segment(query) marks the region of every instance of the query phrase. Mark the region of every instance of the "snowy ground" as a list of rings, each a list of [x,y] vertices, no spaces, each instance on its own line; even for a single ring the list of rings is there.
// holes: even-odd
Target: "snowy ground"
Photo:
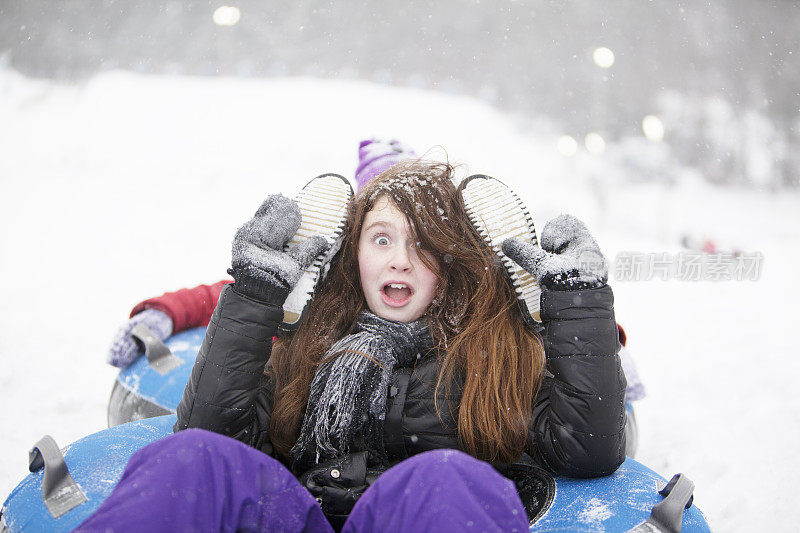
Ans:
[[[269,192],[295,193],[309,177],[330,170],[352,177],[358,140],[366,136],[396,136],[421,150],[441,146],[453,161],[465,164],[462,173],[479,172],[495,175],[515,187],[529,204],[539,227],[562,210],[586,219],[610,258],[621,252],[679,252],[678,237],[685,231],[765,256],[759,282],[615,281],[618,316],[650,395],[638,405],[641,436],[639,460],[667,477],[680,470],[696,481],[695,501],[718,531],[793,530],[793,483],[800,461],[793,451],[800,439],[800,400],[794,389],[800,369],[796,352],[794,304],[799,298],[794,267],[800,259],[800,199],[799,195],[712,189],[686,172],[675,186],[630,183],[610,161],[614,156],[563,158],[555,149],[558,129],[543,123],[535,132],[521,131],[514,119],[466,97],[356,83],[306,79],[256,80],[173,78],[110,73],[73,87],[26,79],[13,72],[0,69],[0,274],[7,287],[0,303],[0,501],[26,475],[27,449],[45,433],[52,434],[61,446],[105,427],[106,403],[116,371],[103,363],[107,344],[132,305],[147,296],[225,277],[231,235]],[[432,148],[433,157],[443,157],[442,148]]]

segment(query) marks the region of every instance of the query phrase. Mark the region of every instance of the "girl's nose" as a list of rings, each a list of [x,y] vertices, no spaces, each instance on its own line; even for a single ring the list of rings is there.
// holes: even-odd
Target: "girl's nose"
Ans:
[[[412,268],[412,258],[411,256],[412,252],[408,247],[398,246],[395,249],[390,261],[390,269],[405,272]]]

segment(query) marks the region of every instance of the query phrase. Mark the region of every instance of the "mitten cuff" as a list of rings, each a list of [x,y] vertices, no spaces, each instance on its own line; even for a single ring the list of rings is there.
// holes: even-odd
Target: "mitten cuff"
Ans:
[[[233,287],[238,293],[261,302],[279,306],[283,305],[290,291],[289,286],[285,283],[276,278],[270,273],[251,267],[244,267],[242,268],[232,268],[228,270],[228,274],[232,275],[235,280]]]
[[[540,286],[549,290],[561,291],[570,290],[582,290],[593,289],[601,287],[606,284],[601,280],[591,281],[581,278],[579,273],[576,269],[569,272],[548,273],[543,276],[539,281]]]

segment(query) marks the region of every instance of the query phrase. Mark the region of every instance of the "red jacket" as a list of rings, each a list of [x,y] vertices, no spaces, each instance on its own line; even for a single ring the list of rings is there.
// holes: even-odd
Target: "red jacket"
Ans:
[[[156,309],[167,314],[173,320],[173,334],[194,327],[207,326],[218,301],[221,292],[224,286],[232,282],[232,280],[223,280],[211,285],[200,285],[191,289],[182,289],[175,292],[168,292],[158,297],[148,299],[136,305],[131,312],[130,317],[146,309]]]

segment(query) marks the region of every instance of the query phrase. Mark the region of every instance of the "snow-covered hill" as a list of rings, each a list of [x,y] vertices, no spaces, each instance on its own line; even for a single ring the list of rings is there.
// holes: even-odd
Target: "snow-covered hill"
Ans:
[[[96,77],[77,87],[27,79],[9,70],[0,70],[0,274],[6,286],[0,305],[0,500],[26,475],[27,449],[45,433],[52,434],[61,446],[105,427],[105,408],[116,371],[104,363],[105,349],[132,305],[148,296],[225,277],[231,236],[268,193],[279,191],[292,195],[313,175],[331,171],[353,176],[358,140],[370,136],[395,136],[432,156],[463,164],[462,175],[479,172],[497,176],[516,188],[527,202],[539,227],[561,211],[586,219],[609,258],[625,252],[678,254],[680,235],[707,236],[726,246],[763,254],[763,272],[759,281],[695,282],[672,280],[614,282],[619,318],[650,395],[638,405],[641,438],[639,459],[665,476],[684,471],[696,482],[695,500],[718,531],[792,530],[791,489],[800,461],[793,449],[800,440],[800,398],[794,389],[800,371],[793,334],[798,296],[794,268],[800,258],[800,196],[713,189],[685,170],[672,186],[629,180],[630,171],[614,163],[614,146],[603,159],[582,153],[567,159],[555,150],[558,128],[544,123],[535,131],[521,131],[515,118],[464,97],[360,83],[301,79],[255,80],[150,77],[117,72]]]

